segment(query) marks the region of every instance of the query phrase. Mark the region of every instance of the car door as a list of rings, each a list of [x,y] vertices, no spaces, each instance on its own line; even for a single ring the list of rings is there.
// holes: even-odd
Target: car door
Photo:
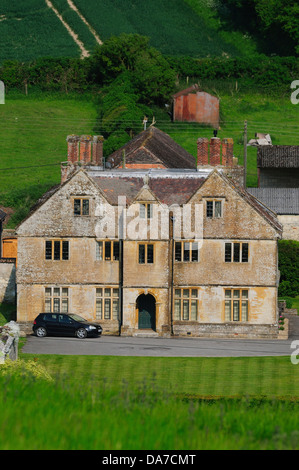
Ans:
[[[74,334],[75,330],[75,324],[74,322],[68,315],[64,314],[60,314],[58,315],[59,325],[59,330],[61,335],[66,336],[71,336]]]
[[[48,334],[53,335],[59,334],[59,327],[58,318],[58,314],[55,314],[47,313],[44,318],[46,330],[47,330]]]

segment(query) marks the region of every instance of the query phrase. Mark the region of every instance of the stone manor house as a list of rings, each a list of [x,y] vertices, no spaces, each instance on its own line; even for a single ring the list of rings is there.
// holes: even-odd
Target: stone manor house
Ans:
[[[170,336],[175,335],[258,338],[278,338],[277,288],[279,283],[277,240],[281,237],[282,227],[275,214],[242,187],[239,168],[234,159],[231,139],[199,139],[197,165],[194,158],[182,150],[182,165],[178,164],[179,148],[167,135],[151,127],[131,142],[120,152],[116,164],[106,168],[102,156],[102,139],[97,137],[68,137],[68,161],[62,164],[62,183],[47,192],[17,229],[18,244],[17,293],[17,320],[21,323],[31,322],[41,312],[73,312],[101,324],[105,334]]]

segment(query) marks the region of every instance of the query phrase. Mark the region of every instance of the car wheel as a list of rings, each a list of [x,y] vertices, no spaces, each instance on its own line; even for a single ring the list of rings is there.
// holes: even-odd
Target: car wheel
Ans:
[[[36,330],[36,336],[40,337],[44,337],[47,336],[47,332],[45,328],[43,327],[38,327]]]
[[[76,337],[82,339],[87,337],[87,332],[85,328],[79,328],[76,332]]]

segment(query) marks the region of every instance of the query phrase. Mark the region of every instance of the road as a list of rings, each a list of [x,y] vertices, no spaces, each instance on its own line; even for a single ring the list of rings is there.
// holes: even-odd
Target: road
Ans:
[[[87,338],[85,339],[53,337],[38,338],[32,335],[27,337],[27,341],[25,345],[22,349],[23,353],[38,354],[83,355],[139,356],[164,357],[241,357],[264,356],[287,356],[294,352],[294,348],[291,348],[292,341],[297,337],[293,337],[288,340],[251,340],[229,339],[191,338],[148,338],[103,336],[99,338]],[[299,338],[297,338],[298,344],[297,349],[299,349]]]

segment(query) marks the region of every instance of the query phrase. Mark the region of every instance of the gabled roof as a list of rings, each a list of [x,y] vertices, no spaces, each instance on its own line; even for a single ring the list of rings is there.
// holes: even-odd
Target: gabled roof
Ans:
[[[169,135],[154,127],[149,127],[147,130],[143,131],[122,147],[107,157],[106,161],[111,163],[113,167],[122,166],[123,152],[125,152],[125,157],[126,163],[143,163],[160,163],[167,168],[179,168],[196,169],[196,161],[194,157],[174,141]]]
[[[257,154],[257,167],[260,168],[299,168],[299,146],[278,145],[270,146],[259,146]]]
[[[299,188],[247,188],[247,191],[277,214],[280,215],[299,215]]]
[[[163,174],[158,175],[150,174],[148,181],[148,188],[157,198],[161,203],[169,205],[176,204],[185,204],[201,185],[207,177],[203,176],[196,178],[191,178],[186,176],[182,177],[173,175],[172,177],[163,176]],[[136,176],[123,174],[121,175],[114,172],[113,176],[109,176],[107,171],[101,176],[91,177],[94,181],[102,190],[110,204],[117,205],[119,196],[126,196],[128,206],[134,201],[145,184],[143,176],[136,174]]]

